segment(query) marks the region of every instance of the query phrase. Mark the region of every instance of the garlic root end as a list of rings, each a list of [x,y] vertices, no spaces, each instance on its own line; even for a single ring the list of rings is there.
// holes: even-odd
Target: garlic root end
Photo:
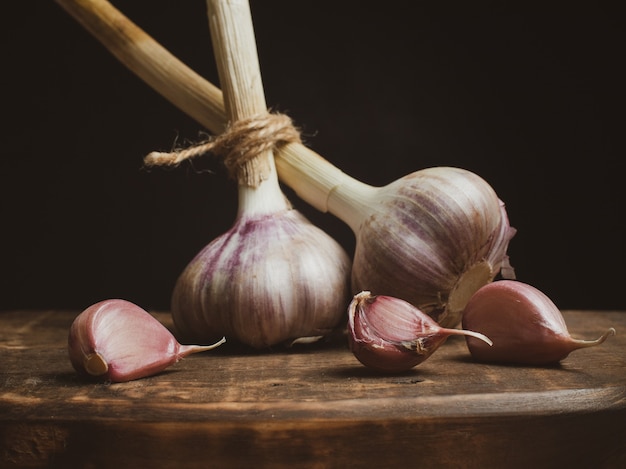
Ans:
[[[290,342],[285,345],[289,348],[297,344],[310,344],[315,343],[321,340],[324,336],[322,335],[319,335],[315,336],[311,336],[301,337],[294,339]]]
[[[90,375],[95,377],[104,375],[108,370],[108,365],[104,358],[98,352],[94,352],[84,357],[83,362],[84,368],[86,372]]]
[[[487,261],[482,261],[473,265],[463,273],[450,293],[447,303],[446,312],[446,316],[439,321],[443,326],[452,327],[460,322],[462,312],[473,294],[483,286],[491,282],[493,277],[493,270],[491,264]]]

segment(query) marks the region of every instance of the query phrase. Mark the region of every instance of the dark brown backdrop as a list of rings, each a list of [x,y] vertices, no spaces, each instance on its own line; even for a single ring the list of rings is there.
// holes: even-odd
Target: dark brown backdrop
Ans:
[[[472,170],[488,180],[507,204],[512,224],[520,230],[509,251],[519,278],[544,290],[561,308],[623,309],[624,222],[623,141],[623,32],[617,12],[597,2],[557,9],[523,9],[495,4],[440,9],[414,2],[252,0],[252,7],[268,105],[293,116],[311,147],[344,170],[367,183],[381,185],[422,167],[451,164]],[[236,206],[235,189],[216,162],[204,161],[201,172],[184,169],[144,171],[141,167],[142,156],[153,149],[168,150],[175,141],[195,140],[202,129],[131,74],[51,0],[7,4],[3,16],[2,45],[3,134],[0,159],[1,253],[0,308],[83,308],[103,298],[122,297],[148,308],[168,309],[172,285],[185,264],[204,245],[231,226]],[[200,74],[217,83],[203,0],[142,2],[122,0],[113,3]],[[286,190],[295,205],[352,250],[352,233],[331,215],[315,212]]]

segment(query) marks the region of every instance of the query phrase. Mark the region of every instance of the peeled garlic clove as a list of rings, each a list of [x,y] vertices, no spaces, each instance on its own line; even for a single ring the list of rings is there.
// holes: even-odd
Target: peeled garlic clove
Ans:
[[[382,372],[393,373],[407,371],[429,358],[446,340],[449,335],[471,335],[490,344],[490,340],[484,335],[465,330],[441,328],[434,320],[406,301],[390,296],[372,296],[369,291],[363,291],[354,296],[348,310],[349,348],[363,365]]]
[[[469,328],[487,335],[493,340],[493,347],[486,347],[479,341],[467,336],[467,345],[473,357],[478,361],[536,365],[555,364],[567,357],[571,352],[580,348],[594,346],[604,342],[609,335],[615,334],[615,329],[609,328],[598,340],[582,340],[571,338],[564,319],[560,311],[548,296],[536,288],[523,282],[508,280],[499,280],[483,287],[472,296],[465,309],[462,322],[464,328]]]
[[[111,299],[99,302],[87,308],[76,317],[70,328],[68,340],[68,350],[71,363],[78,373],[104,381],[123,382],[149,376],[160,372],[189,354],[212,349],[222,344],[225,339],[208,346],[179,344],[171,333],[156,319],[146,311],[133,303],[119,299]]]

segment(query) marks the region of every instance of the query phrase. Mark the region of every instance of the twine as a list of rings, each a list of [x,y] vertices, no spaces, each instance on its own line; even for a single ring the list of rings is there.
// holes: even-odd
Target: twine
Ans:
[[[188,148],[175,150],[171,152],[152,152],[144,158],[144,165],[149,166],[176,166],[188,159],[211,153],[222,158],[230,176],[238,179],[245,178],[250,185],[257,185],[254,181],[249,180],[253,175],[241,175],[242,170],[246,174],[245,166],[263,153],[289,143],[301,143],[299,131],[294,127],[291,119],[287,115],[276,113],[264,113],[230,123],[222,134],[211,139],[194,145]]]

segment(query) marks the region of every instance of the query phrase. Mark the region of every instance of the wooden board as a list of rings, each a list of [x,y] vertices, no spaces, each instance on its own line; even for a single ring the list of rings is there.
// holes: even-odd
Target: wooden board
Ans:
[[[122,384],[96,384],[82,381],[71,368],[66,349],[67,331],[77,311],[12,311],[0,313],[0,467],[182,468],[231,467],[389,467],[543,467],[626,468],[626,312],[564,311],[571,334],[576,338],[594,339],[612,325],[618,332],[599,347],[575,351],[557,367],[519,367],[473,363],[462,337],[451,338],[428,360],[406,374],[382,377],[359,364],[341,338],[325,343],[257,353],[229,343],[211,352],[190,356],[157,376]],[[156,317],[170,328],[169,314],[155,313]]]

